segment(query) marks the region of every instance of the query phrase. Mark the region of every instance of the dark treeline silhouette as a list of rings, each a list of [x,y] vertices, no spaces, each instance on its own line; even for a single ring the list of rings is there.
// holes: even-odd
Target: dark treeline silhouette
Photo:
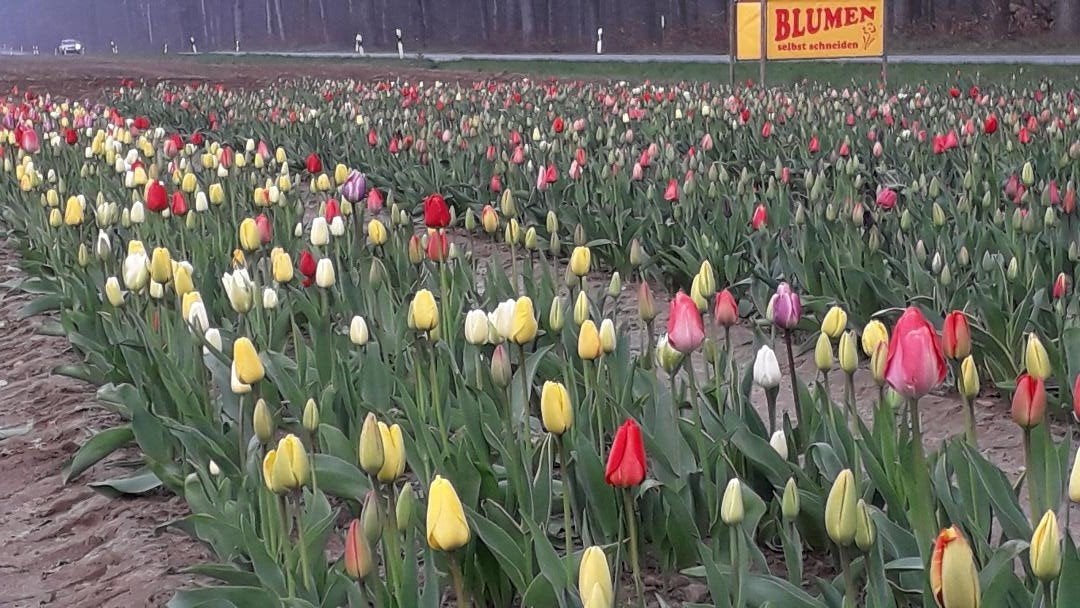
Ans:
[[[408,53],[427,50],[586,51],[593,48],[597,28],[603,26],[605,49],[613,52],[651,49],[725,51],[729,3],[725,0],[1,0],[0,21],[6,25],[0,36],[0,44],[28,48],[34,45],[49,53],[61,38],[79,37],[92,52],[108,52],[109,42],[115,40],[122,52],[160,50],[166,42],[174,49],[187,47],[189,37],[194,37],[202,50],[230,49],[238,39],[243,49],[351,48],[355,34],[362,33],[367,50],[393,50],[395,28],[402,28]],[[1036,30],[1073,35],[1079,31],[1080,0],[887,0],[894,29],[933,32],[952,36],[966,32],[991,33],[996,37]]]

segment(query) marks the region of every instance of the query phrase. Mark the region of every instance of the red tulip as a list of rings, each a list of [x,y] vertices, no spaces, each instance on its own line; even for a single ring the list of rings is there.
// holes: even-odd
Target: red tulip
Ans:
[[[233,163],[234,153],[233,148],[226,146],[221,149],[219,160],[219,165],[227,169],[231,167]]]
[[[943,352],[946,358],[957,360],[961,360],[967,357],[971,351],[971,333],[966,314],[961,311],[952,311],[945,318],[943,330]]]
[[[1062,208],[1064,213],[1071,214],[1076,209],[1077,199],[1077,195],[1076,191],[1072,186],[1068,186],[1062,201]]]
[[[669,344],[676,350],[684,354],[690,353],[700,347],[705,338],[703,321],[700,312],[692,299],[680,290],[670,304],[667,327]]]
[[[887,211],[892,209],[896,206],[898,197],[896,191],[888,188],[879,188],[877,192],[876,201],[879,207]]]
[[[941,342],[936,332],[916,307],[909,307],[905,311],[894,328],[890,343],[886,362],[885,377],[890,386],[899,393],[909,399],[918,399],[945,380],[946,368]]]
[[[738,312],[738,305],[734,297],[729,290],[725,288],[716,295],[714,302],[713,316],[718,324],[724,327],[730,327],[737,323],[739,317]]]
[[[770,121],[766,121],[763,125],[761,130],[761,134],[762,138],[768,138],[771,136],[772,128],[772,124]]]
[[[549,184],[557,182],[558,177],[558,173],[556,168],[554,164],[548,164],[544,172],[544,181]]]
[[[148,129],[151,125],[150,120],[145,116],[140,116],[135,118],[133,122],[133,126],[141,131]]]
[[[552,125],[552,129],[557,133],[561,134],[565,128],[564,120],[560,117],[556,117],[553,121]]]
[[[675,179],[670,179],[663,194],[663,199],[669,202],[674,202],[679,200],[679,193],[678,184]]]
[[[501,192],[502,188],[500,176],[498,175],[492,175],[489,185],[489,190],[496,193]]]
[[[322,164],[321,160],[317,154],[311,153],[306,160],[306,168],[309,173],[314,174],[322,172]]]
[[[820,142],[818,137],[815,135],[811,137],[808,146],[808,151],[811,153],[815,153],[819,152],[820,148]]]
[[[740,121],[744,124],[750,121],[751,117],[751,113],[749,109],[744,109],[740,111]]]
[[[608,459],[605,472],[605,480],[607,484],[616,487],[626,488],[639,485],[644,479],[646,471],[646,462],[643,441],[641,435],[640,428],[633,418],[626,420],[616,433]]]
[[[78,143],[78,135],[76,131],[71,128],[65,129],[65,142],[69,145],[74,145]]]
[[[144,194],[146,205],[149,210],[153,212],[161,212],[169,207],[168,196],[164,186],[160,181],[152,181],[147,184]]]
[[[998,120],[995,114],[991,114],[986,117],[983,126],[983,130],[985,134],[990,135],[994,134],[998,128]]]
[[[298,264],[298,269],[305,277],[303,284],[306,288],[311,285],[316,273],[317,267],[317,262],[311,252],[307,250],[301,252]]]
[[[171,213],[176,216],[183,217],[189,210],[184,194],[180,191],[175,191],[172,196],[171,207]]]
[[[1059,299],[1065,296],[1068,286],[1068,278],[1065,273],[1059,273],[1054,282],[1052,290],[1053,299]]]
[[[1026,144],[1030,143],[1031,137],[1028,129],[1023,127],[1019,130],[1018,139],[1021,144]]]
[[[946,151],[945,142],[945,136],[941,135],[935,135],[932,140],[932,144],[933,152],[936,155],[944,153]]]
[[[1041,423],[1044,419],[1047,397],[1043,380],[1024,373],[1017,379],[1016,386],[1012,401],[1011,414],[1014,422],[1023,428],[1029,429]]]
[[[367,138],[368,143],[370,147],[376,147],[379,142],[378,135],[374,129],[370,129]]]
[[[383,208],[384,198],[380,191],[376,188],[372,188],[367,194],[366,199],[367,210],[372,213],[378,213]]]
[[[19,139],[18,137],[18,143],[23,151],[29,154],[37,153],[40,149],[40,141],[36,131],[33,129],[25,129]]]
[[[489,145],[486,151],[486,158],[489,162],[493,162],[496,158],[496,149],[494,145]]]
[[[980,95],[980,88],[976,85],[972,85],[969,89],[968,96],[973,99],[977,99]]]
[[[267,244],[272,240],[273,230],[271,222],[265,214],[260,214],[255,219],[256,226],[259,237],[262,244]]]
[[[424,219],[425,225],[429,228],[444,228],[448,226],[450,222],[450,214],[448,206],[444,198],[439,193],[433,193],[426,197],[423,202],[424,212]]]
[[[177,134],[174,134],[165,140],[163,147],[163,152],[167,158],[171,159],[176,157],[184,145],[181,137]]]
[[[1074,419],[1080,422],[1080,375],[1078,375],[1074,382],[1072,394],[1072,399]]]
[[[845,140],[840,146],[838,152],[840,156],[845,158],[849,156],[850,152],[850,148],[849,144]]]
[[[205,139],[201,132],[194,132],[189,138],[189,142],[195,146],[201,146],[205,143]]]
[[[445,233],[440,230],[429,232],[427,246],[427,257],[434,262],[444,262],[448,258],[449,252],[449,241]]]
[[[955,148],[959,146],[959,141],[958,136],[955,130],[950,130],[945,137],[944,145],[946,150],[950,150]]]
[[[962,94],[961,93],[960,89],[954,86],[949,89],[949,93],[950,97],[954,98],[958,98]]]
[[[329,224],[336,217],[341,216],[340,206],[336,199],[331,198],[327,201],[324,214],[325,219]]]
[[[758,204],[753,213],[751,221],[751,226],[754,231],[764,228],[767,222],[767,211],[764,204]]]

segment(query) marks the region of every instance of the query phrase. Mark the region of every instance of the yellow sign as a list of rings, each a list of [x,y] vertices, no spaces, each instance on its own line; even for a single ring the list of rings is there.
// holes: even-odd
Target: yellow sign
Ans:
[[[768,0],[766,10],[766,57],[770,60],[869,57],[881,57],[884,52],[884,0]],[[760,55],[760,3],[751,1],[737,3],[737,59],[742,60],[758,59]]]

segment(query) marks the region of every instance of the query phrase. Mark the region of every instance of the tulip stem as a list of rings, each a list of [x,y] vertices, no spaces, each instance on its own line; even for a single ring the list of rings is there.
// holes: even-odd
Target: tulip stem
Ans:
[[[573,551],[573,523],[574,513],[571,508],[570,497],[570,493],[571,481],[569,473],[569,458],[562,435],[555,437],[558,444],[560,472],[563,487],[562,488],[563,518],[565,542],[565,554],[568,561]]]
[[[394,488],[392,483],[385,486],[388,495],[387,502],[388,509],[386,514],[383,534],[384,548],[384,559],[387,564],[387,575],[390,585],[396,596],[402,592],[401,585],[401,551],[398,544],[398,526],[396,518],[396,502]]]
[[[314,589],[314,582],[311,577],[311,571],[309,562],[304,530],[304,526],[302,520],[302,511],[299,497],[294,505],[291,501],[287,501],[293,511],[298,533],[298,549],[300,554],[300,558],[304,587],[307,589]]]
[[[468,608],[470,603],[464,583],[460,566],[455,555],[451,554],[449,557],[449,564],[452,576],[455,591],[455,595],[457,602],[459,608]]]
[[[797,384],[798,381],[796,373],[792,340],[792,334],[791,330],[785,330],[785,341],[791,385],[793,402],[796,415],[796,421],[801,432],[806,432],[802,427],[802,413]]]
[[[732,606],[735,608],[743,608],[744,604],[743,597],[743,583],[741,549],[741,542],[742,529],[740,525],[729,526],[729,544],[732,578],[733,578],[732,591]]]
[[[643,586],[640,569],[638,549],[637,528],[633,501],[630,488],[624,488],[623,493],[625,510],[630,547],[630,558],[632,571],[638,603],[641,608],[645,608]]]
[[[237,418],[238,444],[238,457],[239,467],[241,471],[246,471],[246,453],[244,441],[245,432],[244,427],[244,409],[245,397],[241,394],[238,398],[237,404],[238,410]]]
[[[1047,581],[1040,583],[1043,591],[1044,601],[1043,606],[1046,608],[1054,608],[1055,604],[1055,600],[1052,588],[1053,581]]]
[[[932,539],[935,526],[933,506],[929,503],[932,498],[928,468],[922,440],[921,423],[918,406],[918,398],[909,399],[909,412],[911,423],[911,446],[913,457],[914,492],[909,496],[910,520],[919,540],[920,555],[927,549],[922,539]]]
[[[529,427],[530,409],[530,393],[527,372],[525,345],[518,345],[519,359],[522,394],[523,398],[521,415],[522,419],[522,440],[526,442],[526,448],[530,439]]]
[[[1031,443],[1031,429],[1026,426],[1023,430],[1023,442],[1025,462],[1025,474],[1032,522],[1036,521],[1040,514],[1044,512],[1041,503],[1041,486],[1037,469],[1033,464],[1033,459]]]
[[[966,438],[968,442],[973,448],[978,449],[974,408],[974,400],[970,398],[965,397],[964,400],[966,420]]]
[[[279,495],[277,505],[281,534],[278,539],[279,543],[278,547],[283,569],[286,575],[288,596],[291,598],[295,596],[295,582],[293,570],[288,567],[287,548],[287,542],[290,537],[290,526],[288,518],[287,498],[283,495]]]
[[[437,371],[437,365],[434,347],[434,343],[431,343],[432,348],[428,351],[429,359],[430,381],[430,387],[432,399],[432,406],[435,412],[437,423],[439,427],[442,446],[442,457],[445,458],[449,451],[448,435],[440,402]]]
[[[858,599],[858,590],[855,573],[852,563],[853,561],[849,549],[842,546],[839,549],[842,566],[844,570],[845,592],[843,607],[855,606]]]

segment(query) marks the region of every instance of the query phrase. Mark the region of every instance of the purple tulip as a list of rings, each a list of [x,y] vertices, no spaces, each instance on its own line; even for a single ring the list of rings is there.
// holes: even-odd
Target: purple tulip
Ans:
[[[770,302],[770,307],[772,311],[772,321],[779,328],[789,330],[795,327],[801,319],[801,301],[799,295],[791,290],[790,286],[785,282],[779,285]]]
[[[367,187],[366,178],[364,174],[356,170],[351,170],[342,187],[341,191],[343,198],[354,204],[360,202],[367,192]]]

